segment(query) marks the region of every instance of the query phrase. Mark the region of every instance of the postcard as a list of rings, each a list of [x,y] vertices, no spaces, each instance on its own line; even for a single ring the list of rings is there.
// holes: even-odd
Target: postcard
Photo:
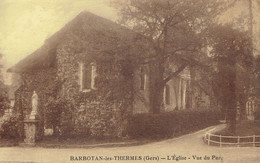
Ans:
[[[260,0],[254,0],[55,0],[0,0],[0,151],[0,162],[49,163],[63,162],[116,163],[146,162],[151,163],[156,162],[171,163],[175,162],[208,163],[255,163],[260,159],[260,112],[259,108],[260,36]]]

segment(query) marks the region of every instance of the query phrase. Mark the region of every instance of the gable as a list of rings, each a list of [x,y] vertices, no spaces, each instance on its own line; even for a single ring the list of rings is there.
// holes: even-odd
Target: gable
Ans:
[[[57,48],[62,42],[72,38],[68,38],[69,34],[73,33],[77,35],[87,36],[86,38],[82,38],[78,41],[78,45],[82,41],[87,39],[89,45],[93,45],[98,48],[98,46],[105,46],[107,45],[102,43],[104,42],[102,41],[111,42],[111,40],[122,41],[124,37],[126,41],[127,39],[131,40],[136,34],[132,31],[104,18],[100,17],[88,12],[84,11],[62,28],[61,30],[57,32],[45,41],[44,45],[34,52],[22,60],[12,67],[8,69],[8,72],[14,72],[19,73],[28,72],[39,69],[51,67],[55,67],[56,57],[56,52]],[[77,48],[78,52],[83,52],[84,50],[80,50],[76,43],[74,48]],[[102,39],[96,40],[97,37],[107,38],[107,40]]]

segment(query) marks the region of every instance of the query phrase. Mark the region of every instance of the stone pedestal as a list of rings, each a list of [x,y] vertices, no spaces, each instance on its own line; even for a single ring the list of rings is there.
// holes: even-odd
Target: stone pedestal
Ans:
[[[37,115],[38,115],[37,111],[33,110],[32,111],[29,117],[30,120],[34,120],[38,118]]]
[[[39,120],[35,120],[29,119],[24,121],[25,136],[24,143],[21,145],[31,146],[35,146],[35,142],[36,142],[38,135],[38,126]]]

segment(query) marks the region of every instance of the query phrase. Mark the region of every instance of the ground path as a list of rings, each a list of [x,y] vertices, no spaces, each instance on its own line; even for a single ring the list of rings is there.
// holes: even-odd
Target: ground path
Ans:
[[[249,163],[260,162],[260,147],[224,147],[222,148],[213,146],[209,146],[205,144],[202,140],[202,138],[205,133],[207,129],[205,129],[198,132],[180,137],[153,143],[138,146],[122,147],[100,148],[93,148],[85,149],[81,148],[63,149],[41,148],[32,148],[12,147],[0,148],[0,162],[6,161],[9,162],[17,162],[21,161],[26,162],[50,162],[54,163],[59,162],[87,162],[91,163],[94,162],[101,163],[99,162],[116,163],[132,163],[139,162],[156,163],[156,160],[150,160],[143,161],[144,158],[152,157],[159,158],[159,162],[164,162],[168,163],[177,162],[176,160],[167,160],[167,158],[174,159],[172,156],[177,156],[186,157],[187,160],[181,160],[177,161],[185,163],[187,162],[202,163],[200,162],[215,163],[221,162],[228,163]],[[111,158],[114,160],[107,161],[103,160],[77,161],[71,161],[70,158],[73,158],[73,160],[80,159],[80,158],[76,156],[101,156],[105,159]],[[123,160],[117,161],[115,156],[141,156],[142,160],[128,161],[124,160],[126,157],[121,157]],[[192,159],[195,155],[202,158],[202,160]],[[205,155],[209,157],[209,160],[204,160]],[[213,156],[219,157],[218,160]],[[94,159],[97,157],[93,157]]]

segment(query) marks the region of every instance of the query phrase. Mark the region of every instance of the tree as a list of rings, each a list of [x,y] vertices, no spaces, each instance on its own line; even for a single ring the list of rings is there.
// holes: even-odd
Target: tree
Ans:
[[[187,0],[183,1],[177,0],[125,0],[123,1],[116,1],[116,6],[120,8],[121,16],[119,20],[119,23],[129,27],[135,31],[145,36],[149,45],[153,51],[150,55],[143,58],[141,64],[149,64],[154,74],[150,87],[150,97],[151,105],[150,107],[153,113],[159,113],[162,106],[164,85],[170,80],[184,70],[188,66],[204,66],[196,60],[201,52],[203,45],[204,34],[213,18],[234,2],[225,4],[226,1],[200,0]],[[175,71],[171,71],[166,65],[173,64],[179,66]]]
[[[209,36],[208,42],[211,47],[210,55],[213,59],[216,64],[216,70],[212,74],[213,76],[212,81],[212,85],[215,92],[216,97],[220,103],[223,110],[226,114],[227,119],[229,122],[230,126],[229,128],[231,132],[235,132],[236,119],[237,111],[237,104],[240,104],[240,111],[241,115],[245,115],[246,103],[252,92],[252,85],[253,71],[252,44],[250,36],[250,32],[246,31],[242,31],[234,28],[230,23],[226,25],[216,25],[211,27],[209,31]]]
[[[3,66],[4,65],[0,64],[0,115],[3,115],[4,111],[4,110],[8,109],[9,105],[8,93],[8,89],[6,85],[4,83],[3,75],[1,71],[2,71]],[[0,52],[0,61],[2,60],[2,56],[3,56]]]

